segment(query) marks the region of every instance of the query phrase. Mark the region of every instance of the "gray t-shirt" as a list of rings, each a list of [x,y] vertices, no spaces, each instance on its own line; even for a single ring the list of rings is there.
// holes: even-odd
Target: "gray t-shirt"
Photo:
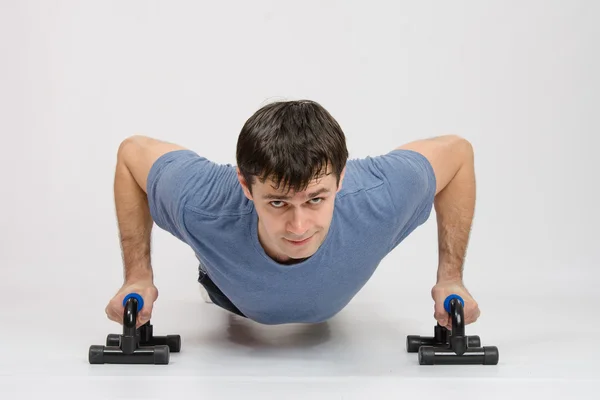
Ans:
[[[415,229],[429,218],[432,210],[436,184],[434,172],[428,160],[419,153],[408,150],[393,150],[384,155],[348,160],[342,188],[336,196],[331,226],[324,241],[315,254],[298,264],[285,265],[270,259],[260,244],[257,234],[257,216],[253,202],[247,199],[237,179],[236,167],[230,164],[218,164],[190,150],[178,150],[164,154],[152,166],[147,181],[148,198],[151,215],[156,224],[190,246],[214,283],[247,317],[262,324],[313,323],[327,320],[342,310],[368,281],[384,257]]]

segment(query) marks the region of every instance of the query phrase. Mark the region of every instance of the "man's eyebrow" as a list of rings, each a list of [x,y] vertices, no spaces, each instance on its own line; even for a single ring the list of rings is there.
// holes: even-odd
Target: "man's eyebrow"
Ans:
[[[293,198],[290,196],[274,194],[266,194],[261,197],[264,199],[278,199],[287,200]],[[322,188],[308,194],[307,196],[308,198],[312,198],[320,194],[325,193],[330,193],[330,189],[326,188]]]

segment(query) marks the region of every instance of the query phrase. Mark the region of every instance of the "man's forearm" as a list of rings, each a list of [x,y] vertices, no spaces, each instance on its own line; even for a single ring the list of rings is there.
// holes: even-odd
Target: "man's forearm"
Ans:
[[[124,279],[125,283],[131,282],[142,279],[153,279],[153,275],[150,258],[150,248],[151,232],[153,224],[148,205],[147,195],[137,183],[127,166],[126,146],[121,146],[118,153],[114,184],[114,195],[124,270]]]
[[[463,163],[455,175],[445,188],[437,194],[434,203],[437,217],[439,262],[437,274],[437,281],[457,280],[462,281],[464,264],[474,213],[476,194],[476,188],[473,151],[469,143],[464,144],[468,148]]]

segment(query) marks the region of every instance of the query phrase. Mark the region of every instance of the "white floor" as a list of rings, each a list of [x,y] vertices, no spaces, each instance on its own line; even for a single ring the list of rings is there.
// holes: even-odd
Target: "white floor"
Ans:
[[[0,399],[214,399],[420,399],[600,399],[600,273],[598,185],[600,120],[597,109],[600,99],[600,1],[387,1],[287,2],[268,0],[221,2],[0,0],[0,131],[2,135],[0,211]],[[235,141],[243,122],[260,107],[276,99],[318,100],[339,121],[347,136],[350,158],[380,155],[409,141],[451,133],[463,135],[473,143],[476,155],[477,199],[474,228],[467,255],[466,284],[481,308],[481,318],[465,330],[500,350],[498,366],[423,366],[405,348],[406,335],[432,335],[435,323],[430,292],[436,275],[438,240],[435,214],[384,261],[374,277],[338,316],[318,326],[263,326],[234,316],[204,301],[197,289],[196,261],[189,248],[156,227],[152,254],[160,296],[151,319],[157,335],[181,334],[183,351],[172,355],[169,365],[89,365],[89,346],[104,344],[108,333],[121,333],[121,326],[106,319],[104,308],[121,284],[122,265],[114,207],[114,170],[118,145],[129,135],[139,133],[187,146],[214,161],[234,164]]]
[[[405,352],[405,335],[432,335],[434,323],[428,294],[417,290],[402,295],[386,289],[383,271],[344,311],[327,323],[316,325],[263,326],[236,316],[204,302],[194,282],[177,294],[175,288],[165,288],[156,304],[152,321],[156,335],[178,334],[182,336],[182,352],[171,354],[170,365],[89,365],[87,356],[90,344],[104,344],[107,333],[120,333],[119,327],[103,317],[104,298],[92,289],[87,297],[84,288],[76,289],[70,297],[65,285],[57,281],[47,295],[27,285],[24,277],[2,293],[3,308],[0,338],[4,344],[0,364],[0,397],[7,399],[28,398],[54,393],[62,398],[112,399],[117,398],[227,398],[231,397],[287,399],[291,398],[332,399],[398,398],[404,395],[423,399],[447,397],[477,399],[518,397],[596,399],[600,373],[597,363],[600,352],[597,298],[583,294],[547,292],[530,295],[519,288],[503,298],[491,290],[477,295],[483,312],[480,320],[466,327],[466,333],[480,335],[483,346],[492,345],[499,347],[500,360],[497,366],[419,366],[416,354]],[[60,291],[67,297],[58,300]]]

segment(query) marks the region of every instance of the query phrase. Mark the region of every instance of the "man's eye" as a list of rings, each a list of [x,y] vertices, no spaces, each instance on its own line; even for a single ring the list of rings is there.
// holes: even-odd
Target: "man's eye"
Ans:
[[[312,204],[315,205],[317,205],[321,203],[324,199],[325,198],[316,198],[309,200],[309,202],[313,202]],[[282,206],[279,206],[274,203],[284,203],[281,201],[273,201],[269,203],[275,208],[282,208]],[[314,202],[312,201],[318,200],[318,202]]]

